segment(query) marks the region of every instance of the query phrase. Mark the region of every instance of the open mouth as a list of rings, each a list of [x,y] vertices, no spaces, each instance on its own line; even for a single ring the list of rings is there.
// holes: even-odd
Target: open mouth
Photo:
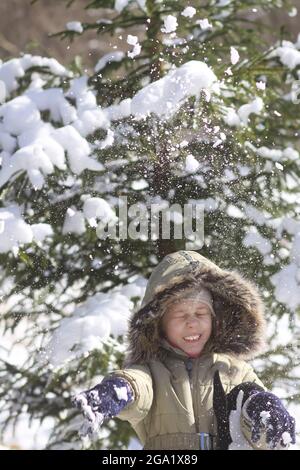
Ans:
[[[195,335],[191,336],[188,336],[183,338],[184,340],[185,341],[189,343],[194,343],[198,341],[199,341],[199,340],[201,336],[202,335]]]

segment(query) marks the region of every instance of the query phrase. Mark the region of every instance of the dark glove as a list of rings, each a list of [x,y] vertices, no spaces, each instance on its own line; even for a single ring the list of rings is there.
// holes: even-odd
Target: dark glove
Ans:
[[[228,395],[226,394],[221,381],[219,371],[216,371],[214,375],[213,407],[217,423],[217,443],[216,448],[219,450],[228,450],[230,445],[233,443],[233,437],[230,431],[230,421],[231,413],[237,410],[238,404],[237,402],[239,394],[242,390],[243,394],[242,406],[248,398],[254,394],[265,391],[262,387],[255,383],[251,382],[244,382],[233,388]],[[251,422],[250,427],[251,429]]]
[[[104,420],[117,416],[121,411],[125,407],[134,400],[134,393],[129,383],[121,377],[116,376],[107,378],[93,388],[75,395],[72,399],[72,404],[82,411],[87,421],[80,433],[83,436],[87,435],[91,437],[97,433]]]
[[[279,398],[272,393],[263,391],[252,395],[246,402],[243,408],[244,416],[250,419],[251,423],[251,439],[255,444],[260,440],[262,431],[265,431],[266,437],[266,442],[269,448],[274,449],[279,445],[284,448],[288,446],[289,443],[295,444],[295,419],[289,415],[289,414]]]

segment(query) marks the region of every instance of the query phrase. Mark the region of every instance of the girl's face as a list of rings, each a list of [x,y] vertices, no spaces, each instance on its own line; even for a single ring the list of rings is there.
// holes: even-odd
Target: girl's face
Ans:
[[[166,338],[170,343],[172,345],[184,351],[189,357],[198,357],[201,353],[211,334],[212,330],[212,315],[210,310],[207,305],[196,300],[188,300],[176,302],[169,307],[162,319],[162,328]]]

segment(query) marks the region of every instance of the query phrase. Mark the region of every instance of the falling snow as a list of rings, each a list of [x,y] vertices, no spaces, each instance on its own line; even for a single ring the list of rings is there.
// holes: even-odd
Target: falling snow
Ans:
[[[267,277],[268,288],[262,287],[262,293],[269,302],[269,309],[279,306],[283,312],[280,318],[269,316],[268,333],[272,340],[268,346],[288,348],[298,340],[299,324],[297,315],[300,305],[299,140],[297,114],[289,129],[285,128],[285,107],[292,111],[299,82],[300,48],[300,32],[295,42],[281,39],[264,58],[265,72],[257,73],[248,81],[246,71],[249,50],[235,39],[209,51],[207,38],[216,36],[235,10],[232,0],[215,0],[213,14],[195,8],[187,3],[172,14],[164,13],[158,26],[158,58],[151,75],[143,76],[131,90],[128,70],[148,68],[147,55],[142,29],[153,26],[147,0],[115,0],[111,6],[114,15],[127,15],[134,9],[146,19],[137,29],[117,28],[118,42],[95,58],[93,81],[87,71],[75,74],[54,59],[26,54],[0,63],[0,253],[8,266],[28,267],[38,255],[44,274],[32,275],[32,284],[50,279],[45,297],[37,290],[33,299],[19,293],[1,302],[0,313],[4,317],[20,303],[22,315],[35,304],[47,311],[63,300],[65,309],[54,315],[56,328],[49,329],[48,317],[33,327],[37,339],[34,347],[39,351],[42,331],[44,335],[39,361],[43,366],[47,362],[53,371],[65,370],[95,351],[101,358],[107,344],[115,346],[128,330],[130,316],[145,292],[146,278],[128,272],[122,264],[122,245],[106,250],[97,237],[97,227],[102,224],[114,224],[118,220],[115,207],[120,194],[143,197],[144,210],[149,200],[166,209],[185,186],[196,188],[187,201],[202,204],[209,220],[220,221],[219,232],[206,234],[206,248],[222,258],[227,249],[240,268],[240,251],[248,254],[250,271],[257,256],[259,273]],[[231,450],[252,448],[241,431],[242,393],[237,398],[237,409],[230,414]],[[18,366],[30,357],[27,343],[10,346],[19,333],[9,339],[0,355]],[[141,260],[126,252],[135,272],[143,269],[148,274],[159,259],[142,248]],[[95,438],[107,439],[107,430],[101,430],[102,416],[96,418],[82,396],[84,413],[90,417]],[[173,174],[163,174],[162,182],[158,181],[153,162],[163,154]],[[126,86],[114,89],[108,72],[126,68]],[[60,277],[53,292],[53,281],[61,268],[67,277],[77,270],[80,277],[70,290],[66,284],[67,279]],[[65,28],[75,39],[84,32],[85,22],[68,21]],[[280,96],[268,72],[273,68],[285,70],[277,75],[283,82]],[[16,330],[25,338],[32,327],[22,316]],[[3,282],[3,296],[13,286],[15,274],[10,267],[10,274]],[[118,398],[126,400],[128,391],[124,387],[115,389]],[[25,445],[28,423],[25,418],[20,439]],[[114,19],[97,18],[97,23],[112,26]],[[183,215],[167,213],[169,218],[179,223]],[[291,434],[282,434],[283,444],[291,444]],[[158,186],[150,199],[151,177]],[[8,197],[15,187],[19,194],[15,201]],[[287,13],[292,18],[299,13],[293,6]],[[64,249],[66,267],[58,266]],[[39,198],[47,200],[47,207],[38,207]],[[227,230],[231,223],[233,239],[228,240]],[[231,241],[239,239],[241,245],[235,250]],[[284,356],[277,356],[277,364],[284,366]],[[91,252],[85,253],[86,239],[90,242]],[[267,424],[269,413],[262,412],[262,420]],[[48,435],[53,425],[52,421],[43,432]],[[272,137],[273,127],[283,134]],[[159,192],[170,183],[163,198]],[[106,266],[113,256],[118,260],[112,265]],[[49,207],[54,213],[53,221],[47,213]],[[80,249],[88,261],[84,267]],[[193,53],[193,44],[200,45],[197,53]],[[86,428],[81,430],[83,442],[86,438]],[[126,346],[122,344],[119,351],[124,353]],[[91,443],[87,440],[83,444],[87,449]],[[221,244],[216,253],[215,241]],[[169,50],[167,59],[162,50]],[[112,95],[105,95],[110,86]]]

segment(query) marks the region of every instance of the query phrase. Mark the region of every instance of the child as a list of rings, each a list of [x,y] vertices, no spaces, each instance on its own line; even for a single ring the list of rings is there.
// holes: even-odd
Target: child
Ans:
[[[286,448],[290,442],[295,443],[295,422],[281,402],[273,393],[267,392],[251,367],[244,360],[254,356],[263,346],[265,322],[263,316],[263,305],[256,287],[236,272],[223,270],[196,252],[190,251],[179,251],[166,256],[154,270],[149,280],[141,308],[132,316],[129,332],[129,352],[123,369],[114,372],[93,388],[74,397],[74,404],[83,411],[89,422],[89,432],[96,430],[105,419],[117,416],[131,423],[145,449],[168,450],[187,450],[237,448],[240,444],[233,445],[233,433],[237,434],[248,448],[265,449]],[[235,429],[231,430],[230,416],[235,417]]]

